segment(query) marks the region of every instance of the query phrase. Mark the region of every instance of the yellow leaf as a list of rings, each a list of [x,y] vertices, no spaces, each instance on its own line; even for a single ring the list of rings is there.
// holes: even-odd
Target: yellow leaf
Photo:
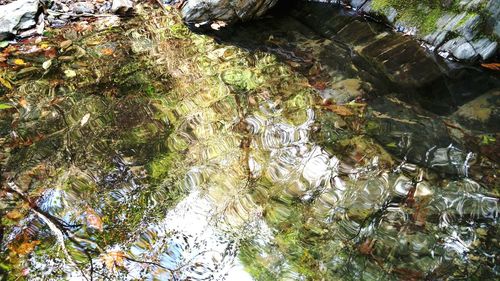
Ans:
[[[11,89],[13,88],[9,81],[6,80],[0,77],[0,84],[1,84],[6,87],[6,88]]]
[[[22,66],[27,64],[23,61],[25,60],[20,59],[16,59],[12,62],[16,65]]]
[[[45,42],[42,42],[39,47],[44,50],[49,48],[49,44]]]

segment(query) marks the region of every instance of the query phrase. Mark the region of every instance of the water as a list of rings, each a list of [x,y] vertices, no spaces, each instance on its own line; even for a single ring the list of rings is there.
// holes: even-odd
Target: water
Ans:
[[[289,61],[289,49],[249,50],[227,43],[216,43],[211,37],[191,33],[172,12],[162,16],[160,10],[141,5],[136,18],[125,20],[110,18],[51,31],[51,37],[26,44],[42,49],[32,55],[12,51],[0,74],[14,83],[14,90],[2,89],[0,101],[13,107],[0,111],[2,182],[2,236],[1,271],[7,280],[347,280],[498,279],[498,184],[487,179],[496,164],[444,141],[432,143],[432,149],[421,151],[413,140],[384,147],[368,132],[379,108],[392,108],[389,100],[378,100],[383,106],[367,105],[362,99],[335,107],[323,102],[325,92],[310,85],[321,80],[321,73],[306,74],[300,68],[309,63],[300,53]],[[356,71],[347,55],[328,76],[342,82]],[[416,163],[391,155],[398,149],[412,149],[423,161]],[[384,136],[406,136],[405,128],[385,126]],[[72,39],[72,48],[61,52],[59,41]],[[324,43],[318,45],[342,50],[346,47]],[[50,58],[53,64],[47,70],[40,66]],[[27,65],[16,65],[15,58],[22,58]],[[317,48],[318,43],[304,40],[305,44]],[[347,97],[355,90],[345,86]],[[408,113],[395,111],[401,117]]]

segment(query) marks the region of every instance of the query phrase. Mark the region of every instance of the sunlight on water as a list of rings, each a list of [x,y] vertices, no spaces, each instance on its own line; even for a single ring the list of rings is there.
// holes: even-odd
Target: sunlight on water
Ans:
[[[127,31],[110,26],[90,31],[78,41],[86,57],[65,62],[50,72],[18,80],[19,87],[8,94],[11,100],[25,99],[26,105],[0,112],[8,121],[0,123],[3,162],[7,188],[0,201],[7,214],[0,266],[31,280],[107,280],[400,280],[439,279],[444,276],[471,277],[476,271],[485,276],[498,276],[498,231],[499,201],[490,188],[470,177],[477,156],[452,145],[435,144],[421,155],[421,164],[397,158],[361,129],[376,117],[384,121],[376,128],[380,135],[400,138],[389,146],[410,153],[417,146],[409,134],[384,123],[391,117],[372,110],[370,117],[365,112],[366,104],[326,105],[308,79],[271,54],[217,43],[210,37],[191,33],[174,14],[164,15],[146,5],[138,9],[138,18],[126,23]],[[99,52],[99,40],[108,42],[115,55],[109,58]],[[78,69],[78,76],[72,80],[63,75],[67,68]],[[346,77],[340,69],[334,78],[339,80]],[[320,43],[296,41],[307,46]]]

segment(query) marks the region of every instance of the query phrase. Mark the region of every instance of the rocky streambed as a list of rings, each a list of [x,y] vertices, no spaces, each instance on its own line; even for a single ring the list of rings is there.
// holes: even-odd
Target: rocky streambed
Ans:
[[[417,41],[359,15],[354,11],[320,3],[305,3],[272,12],[263,19],[223,28],[222,24],[189,30],[175,9],[160,7],[156,1],[134,5],[134,16],[79,17],[64,26],[46,25],[42,35],[11,43],[0,53],[0,206],[1,224],[0,272],[6,280],[376,280],[490,280],[498,278],[499,241],[498,127],[499,79],[496,71],[479,66],[459,64],[445,60],[422,47]]]

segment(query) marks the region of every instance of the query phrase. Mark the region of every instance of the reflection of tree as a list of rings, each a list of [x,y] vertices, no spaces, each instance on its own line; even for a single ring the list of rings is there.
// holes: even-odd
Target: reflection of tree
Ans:
[[[77,269],[86,280],[93,280],[95,273],[94,258],[100,256],[102,261],[107,265],[108,269],[112,271],[116,267],[123,266],[123,259],[131,262],[156,266],[168,271],[173,275],[189,264],[189,261],[175,269],[170,269],[156,262],[139,260],[131,257],[122,252],[111,251],[107,253],[99,244],[95,242],[80,236],[75,233],[84,225],[80,224],[70,224],[46,211],[42,210],[32,199],[17,188],[13,183],[8,186],[4,187],[4,191],[18,196],[28,205],[30,210],[42,221],[46,224],[56,238],[63,252],[65,258],[71,266]],[[80,263],[69,248],[75,248],[84,253],[88,263]],[[2,224],[1,233],[3,239],[3,226]],[[68,241],[73,244],[68,246]],[[99,274],[106,278],[106,276]],[[196,256],[203,254],[201,253]]]

